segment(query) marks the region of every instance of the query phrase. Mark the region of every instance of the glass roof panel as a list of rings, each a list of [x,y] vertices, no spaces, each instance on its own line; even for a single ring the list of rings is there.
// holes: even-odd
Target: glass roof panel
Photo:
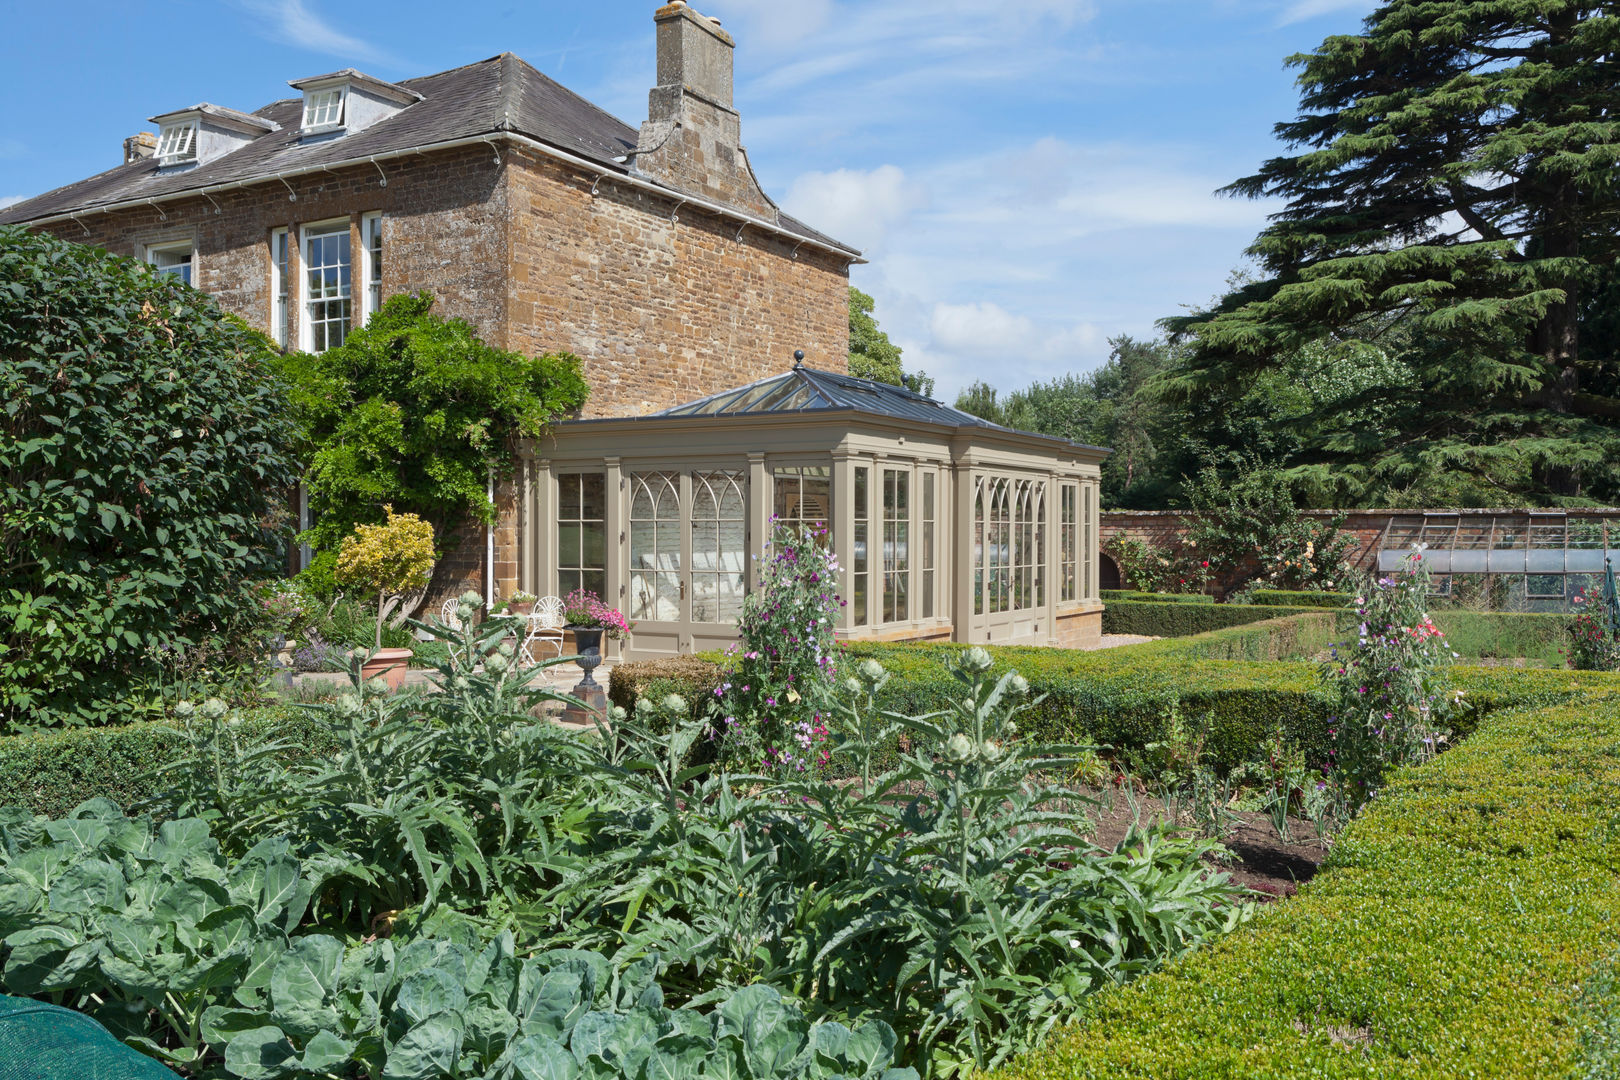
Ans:
[[[729,413],[740,413],[756,411],[757,407],[762,400],[780,388],[783,383],[791,380],[792,376],[786,376],[780,379],[770,380],[746,389],[727,405],[723,411]]]

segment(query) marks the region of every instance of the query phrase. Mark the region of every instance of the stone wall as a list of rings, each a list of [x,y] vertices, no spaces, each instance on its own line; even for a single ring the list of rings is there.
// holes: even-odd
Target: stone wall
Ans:
[[[468,319],[487,340],[505,342],[506,189],[503,171],[488,148],[479,147],[384,162],[382,175],[371,164],[288,180],[292,191],[277,180],[215,195],[123,210],[42,226],[63,238],[139,258],[150,245],[187,240],[194,242],[193,284],[260,330],[271,332],[271,231],[282,226],[290,229],[289,276],[299,274],[298,228],[347,216],[351,222],[351,248],[359,253],[359,215],[377,210],[383,212],[383,296],[426,289],[439,298],[438,313]],[[298,342],[299,313],[295,304],[289,314],[289,342]],[[360,283],[356,256],[355,301],[358,307]]]
[[[807,365],[826,370],[848,370],[848,274],[845,260],[756,229],[681,205],[679,200],[579,174],[552,160],[515,150],[511,155],[510,347],[525,351],[567,349],[582,356],[591,392],[585,417],[637,416],[790,369],[795,350],[804,349]]]

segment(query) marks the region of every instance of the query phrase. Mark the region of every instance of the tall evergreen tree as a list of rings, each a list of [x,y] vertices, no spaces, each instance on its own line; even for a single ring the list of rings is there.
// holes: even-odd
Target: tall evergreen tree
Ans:
[[[1211,309],[1166,324],[1193,344],[1190,359],[1168,386],[1187,401],[1254,380],[1323,336],[1372,340],[1397,332],[1413,379],[1376,389],[1384,400],[1356,403],[1378,409],[1388,422],[1363,432],[1346,429],[1319,443],[1321,460],[1343,466],[1361,490],[1422,489],[1437,477],[1464,474],[1478,496],[1570,503],[1620,497],[1620,401],[1612,372],[1613,348],[1583,348],[1583,327],[1603,316],[1589,301],[1591,289],[1611,282],[1620,250],[1620,3],[1564,0],[1390,0],[1368,17],[1361,34],[1329,38],[1316,51],[1290,60],[1301,69],[1302,114],[1276,131],[1295,154],[1274,159],[1227,190],[1237,195],[1285,199],[1285,207],[1249,249],[1263,273]]]

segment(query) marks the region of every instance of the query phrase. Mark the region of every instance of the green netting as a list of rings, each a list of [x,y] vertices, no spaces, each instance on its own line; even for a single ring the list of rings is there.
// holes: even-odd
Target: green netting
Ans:
[[[177,1076],[162,1065],[117,1041],[108,1031],[84,1014],[28,999],[0,996],[0,1080],[178,1080]]]

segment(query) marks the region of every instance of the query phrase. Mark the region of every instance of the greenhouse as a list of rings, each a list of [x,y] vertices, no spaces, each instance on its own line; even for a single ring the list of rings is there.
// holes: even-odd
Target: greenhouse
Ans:
[[[837,590],[845,600],[841,638],[1079,645],[1097,639],[1102,624],[1097,582],[1099,466],[1108,451],[1000,427],[900,387],[797,367],[790,372],[649,415],[564,422],[522,453],[519,580],[523,589],[543,596],[587,588],[619,606],[636,625],[625,652],[632,659],[700,652],[730,643],[756,572],[754,559],[772,533],[772,521],[823,527],[842,568]]]
[[[1415,544],[1425,545],[1423,555],[1434,577],[1434,591],[1445,595],[1468,594],[1498,610],[1563,611],[1600,593],[1606,558],[1620,564],[1620,523],[1611,515],[1558,511],[1530,512],[1467,511],[1393,516],[1378,545],[1377,568],[1381,574],[1400,569]]]

